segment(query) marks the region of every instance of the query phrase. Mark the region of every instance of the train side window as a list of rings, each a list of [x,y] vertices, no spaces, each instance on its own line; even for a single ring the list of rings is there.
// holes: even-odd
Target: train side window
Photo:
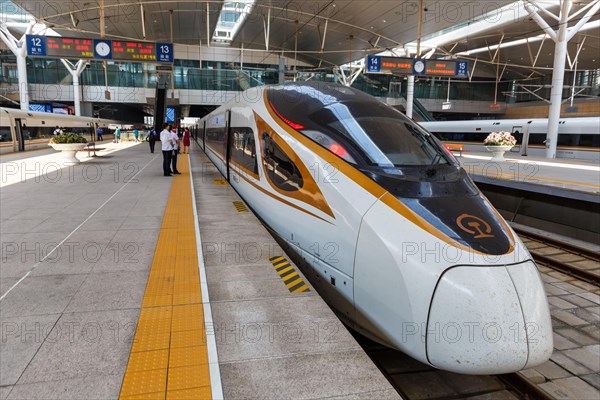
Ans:
[[[263,132],[263,147],[264,151],[263,160],[268,179],[278,188],[284,191],[292,192],[301,189],[303,185],[303,179],[297,167],[294,163],[274,140],[265,132]]]
[[[227,114],[219,114],[210,117],[206,128],[206,146],[208,147],[224,159],[226,151],[227,131],[227,125],[226,120]]]
[[[6,127],[0,127],[0,142],[5,142],[12,141],[12,136],[11,134],[10,129],[7,125]]]
[[[258,168],[256,156],[256,146],[253,128],[245,127],[231,127],[231,134],[232,143],[231,150],[231,160],[239,165],[255,174],[258,174]]]
[[[223,149],[226,133],[226,127],[220,128],[206,128],[206,145],[218,154],[225,158],[225,154]]]

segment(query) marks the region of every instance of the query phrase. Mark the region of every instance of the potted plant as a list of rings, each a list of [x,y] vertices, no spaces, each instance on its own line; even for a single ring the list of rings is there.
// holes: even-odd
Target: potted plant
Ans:
[[[485,146],[488,151],[492,152],[492,156],[491,161],[505,161],[504,154],[505,152],[510,150],[516,143],[516,138],[512,136],[509,132],[503,131],[498,132],[492,132],[488,135],[484,141]]]
[[[65,164],[70,165],[74,165],[80,163],[75,154],[86,147],[87,141],[84,137],[74,133],[63,133],[58,135],[57,135],[50,140],[49,145],[53,147],[54,149],[62,152],[65,158]]]

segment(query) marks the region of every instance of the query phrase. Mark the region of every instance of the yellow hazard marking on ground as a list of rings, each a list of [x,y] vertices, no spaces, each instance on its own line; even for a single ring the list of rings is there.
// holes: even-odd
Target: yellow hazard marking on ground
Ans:
[[[120,399],[211,399],[211,393],[203,309],[198,266],[191,187],[187,155],[180,155],[179,169],[182,174],[174,178],[157,243],[133,343],[120,394]]]
[[[308,286],[299,275],[295,268],[292,266],[286,258],[282,256],[272,257],[269,259],[278,274],[290,292],[295,293],[307,292],[311,290]]]
[[[238,212],[247,212],[249,211],[245,204],[243,202],[239,201],[235,201],[233,202],[232,202],[234,206]]]
[[[227,185],[227,181],[223,179],[215,179],[213,180],[214,184],[219,185]]]

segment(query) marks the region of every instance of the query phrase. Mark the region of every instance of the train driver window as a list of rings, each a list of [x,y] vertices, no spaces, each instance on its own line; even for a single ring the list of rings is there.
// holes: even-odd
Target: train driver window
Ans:
[[[279,189],[290,192],[300,190],[303,185],[303,179],[297,167],[293,162],[275,141],[264,131],[262,135],[263,145],[263,163],[269,180]]]

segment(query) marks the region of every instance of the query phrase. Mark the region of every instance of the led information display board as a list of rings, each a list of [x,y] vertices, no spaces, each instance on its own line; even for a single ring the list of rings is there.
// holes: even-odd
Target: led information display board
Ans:
[[[155,43],[140,42],[132,41],[121,41],[113,40],[112,45],[113,59],[115,59],[126,61],[156,61],[156,47]]]
[[[27,52],[29,57],[45,57],[79,59],[93,59],[123,61],[154,62],[163,63],[173,63],[173,43],[157,43],[134,41],[99,39],[89,39],[43,36],[35,35],[27,35]]]
[[[446,76],[468,78],[468,61],[456,60],[439,60],[417,59],[382,56],[368,56],[366,62],[366,73],[405,75],[438,76]]]
[[[46,37],[46,57],[65,58],[75,58],[79,59],[94,58],[94,46],[93,39],[78,39],[59,37]]]

